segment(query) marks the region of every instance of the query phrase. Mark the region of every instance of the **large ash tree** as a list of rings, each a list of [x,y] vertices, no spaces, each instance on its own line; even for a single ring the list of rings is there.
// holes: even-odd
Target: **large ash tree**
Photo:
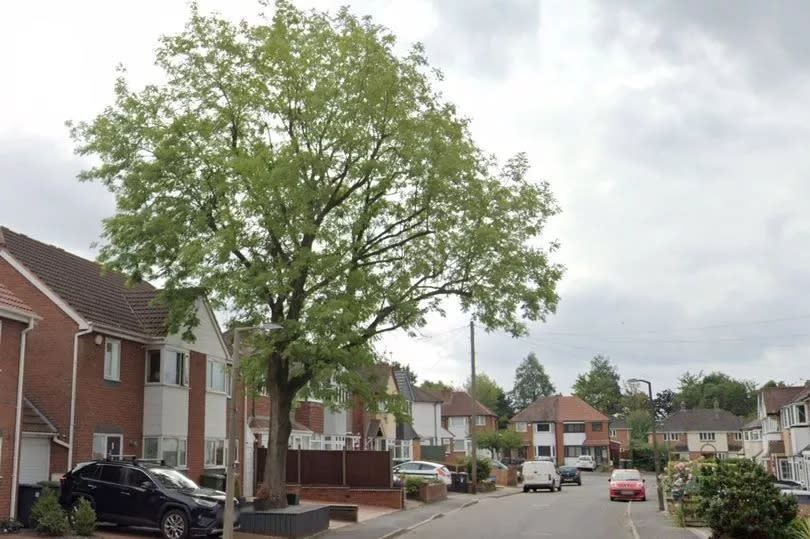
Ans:
[[[384,28],[343,10],[334,14],[300,11],[287,2],[277,2],[270,18],[237,24],[193,10],[184,32],[161,39],[155,61],[165,74],[165,83],[134,90],[122,78],[115,84],[116,100],[92,121],[72,126],[79,154],[94,156],[99,164],[81,173],[81,179],[103,182],[116,197],[117,213],[105,221],[101,261],[135,280],[154,279],[164,282],[171,329],[187,332],[197,324],[190,300],[200,291],[235,314],[239,324],[279,323],[283,330],[252,336],[250,368],[259,370],[272,402],[266,482],[274,505],[285,506],[285,467],[292,401],[302,389],[326,395],[335,381],[357,392],[369,391],[362,367],[375,362],[374,342],[387,331],[417,329],[452,296],[482,325],[519,335],[526,332],[524,320],[541,320],[555,309],[562,268],[548,258],[557,245],[540,240],[545,223],[558,209],[547,184],[528,180],[528,160],[520,153],[500,167],[473,142],[466,122],[436,88],[441,75],[430,68],[419,45],[403,56],[394,53],[395,38]]]

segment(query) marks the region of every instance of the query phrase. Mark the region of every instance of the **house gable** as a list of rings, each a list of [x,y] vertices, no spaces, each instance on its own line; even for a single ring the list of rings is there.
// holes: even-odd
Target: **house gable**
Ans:
[[[197,316],[200,324],[192,330],[196,339],[192,342],[185,341],[180,333],[168,335],[164,340],[167,345],[200,353],[212,358],[223,360],[230,358],[220,327],[208,302],[203,299],[197,299]]]

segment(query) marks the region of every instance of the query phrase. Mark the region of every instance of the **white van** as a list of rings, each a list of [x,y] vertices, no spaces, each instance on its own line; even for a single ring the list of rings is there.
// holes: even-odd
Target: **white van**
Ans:
[[[562,480],[557,466],[555,462],[544,460],[533,460],[531,461],[525,461],[522,466],[523,488],[524,493],[530,490],[536,491],[542,488],[547,488],[552,492],[561,490]]]

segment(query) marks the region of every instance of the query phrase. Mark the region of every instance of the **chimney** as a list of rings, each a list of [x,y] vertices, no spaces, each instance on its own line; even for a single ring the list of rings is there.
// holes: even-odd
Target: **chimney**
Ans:
[[[687,409],[685,402],[686,401],[682,401],[680,406],[680,410],[682,411],[686,411]]]
[[[715,412],[716,410],[717,412],[720,408],[719,406],[719,402],[718,398],[714,398],[713,404]]]

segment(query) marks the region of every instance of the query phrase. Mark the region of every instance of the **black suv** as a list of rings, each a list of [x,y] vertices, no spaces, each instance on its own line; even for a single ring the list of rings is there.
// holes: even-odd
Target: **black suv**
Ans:
[[[124,526],[158,527],[165,539],[184,539],[190,536],[218,535],[222,530],[225,496],[221,491],[201,488],[186,476],[171,467],[139,461],[111,460],[100,460],[80,464],[62,477],[60,501],[64,507],[71,508],[81,498],[89,499],[94,508],[100,522],[108,522]],[[235,507],[235,528],[238,527],[238,508]]]

